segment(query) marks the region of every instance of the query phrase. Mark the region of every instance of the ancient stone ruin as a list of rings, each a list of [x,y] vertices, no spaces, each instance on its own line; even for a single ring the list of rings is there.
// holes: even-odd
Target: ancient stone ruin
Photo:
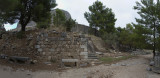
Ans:
[[[77,33],[72,33],[60,32],[53,30],[49,30],[45,31],[34,31],[34,33],[31,31],[26,32],[31,34],[27,34],[26,38],[22,39],[23,40],[17,39],[16,38],[16,33],[18,32],[9,32],[5,34],[3,34],[3,37],[1,41],[0,39],[0,44],[1,42],[2,46],[0,46],[0,51],[3,57],[7,56],[7,58],[13,62],[22,62],[27,63],[25,62],[31,61],[32,63],[39,62],[45,63],[47,62],[51,62],[49,63],[55,62],[61,66],[75,66],[79,67],[80,66],[84,66],[84,64],[88,64],[89,60],[94,59],[92,60],[97,59],[97,56],[94,54],[97,52],[95,52],[93,44],[91,38],[84,35],[80,35]],[[28,57],[30,59],[25,59]],[[9,45],[10,44],[12,45]],[[6,56],[3,56],[4,55]]]
[[[45,33],[45,32],[38,35],[37,38],[37,45],[36,43],[35,48],[37,48],[37,51],[42,55],[41,60],[48,61],[56,61],[63,66],[66,64],[67,66],[67,63],[70,64],[77,66],[78,66],[83,62],[87,60],[89,56],[89,53],[92,53],[92,55],[90,59],[96,59],[97,57],[96,58],[92,58],[92,56],[95,56],[95,52],[93,47],[91,47],[90,43],[89,44],[90,39],[84,36],[80,35],[73,35],[62,32],[61,33],[56,31],[50,31],[49,33]],[[90,47],[88,47],[89,45]]]

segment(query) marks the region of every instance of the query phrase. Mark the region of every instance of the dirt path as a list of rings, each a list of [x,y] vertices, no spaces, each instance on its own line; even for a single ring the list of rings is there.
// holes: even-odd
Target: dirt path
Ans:
[[[144,55],[146,56],[137,57],[139,58],[130,59],[119,62],[115,64],[109,65],[104,64],[97,66],[90,67],[86,68],[82,68],[76,69],[77,68],[71,69],[69,69],[62,72],[49,71],[45,71],[33,72],[21,70],[13,71],[9,68],[4,67],[0,67],[0,78],[160,78],[160,75],[147,71],[146,68],[149,67],[148,64],[149,63],[148,59],[151,58],[151,55]]]
[[[147,71],[148,66],[149,68],[148,64],[149,66],[149,61],[151,57],[151,55],[143,55],[145,56],[141,56],[135,59],[131,59],[127,60],[117,63],[119,65],[115,67],[112,68],[116,70],[114,70],[115,76],[114,74],[113,78],[160,78],[160,75],[153,73],[149,71]],[[122,66],[124,64],[127,66]]]

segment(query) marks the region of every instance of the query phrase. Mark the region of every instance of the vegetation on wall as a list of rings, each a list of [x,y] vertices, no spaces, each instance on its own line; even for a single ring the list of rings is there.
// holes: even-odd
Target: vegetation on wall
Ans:
[[[66,29],[65,30],[70,32],[72,27],[76,25],[76,20],[71,19],[73,18],[66,19],[65,13],[61,10],[60,9],[56,9],[56,13],[54,14],[53,21],[54,25],[58,27],[61,26],[62,26]]]

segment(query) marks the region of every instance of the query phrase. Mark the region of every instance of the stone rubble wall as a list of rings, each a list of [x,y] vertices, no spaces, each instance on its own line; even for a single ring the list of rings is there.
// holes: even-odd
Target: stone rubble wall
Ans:
[[[40,33],[37,37],[37,45],[36,43],[35,47],[37,50],[42,56],[43,57],[40,57],[41,60],[46,61],[54,61],[52,60],[56,61],[61,62],[62,59],[76,59],[80,61],[82,59],[87,59],[88,48],[87,47],[88,42],[88,38],[77,36],[71,35],[73,36],[68,37],[67,33],[62,32],[60,33],[55,31],[51,31],[47,33],[46,32],[44,33]]]
[[[51,31],[27,31],[26,33],[26,37],[22,39],[18,39],[16,38],[17,34],[17,32],[10,32],[3,34],[2,39],[0,39],[0,45],[1,43],[0,50],[0,54],[2,54],[10,56],[15,56],[28,57],[32,59],[33,60],[44,63],[45,62],[55,62],[59,64],[62,62],[62,59],[69,62],[73,61],[78,60],[78,64],[87,60],[89,55],[89,53],[94,53],[93,45],[91,43],[91,38],[86,37],[83,35],[76,34],[72,33],[58,32],[54,30],[49,30]],[[91,47],[88,47],[89,46]]]

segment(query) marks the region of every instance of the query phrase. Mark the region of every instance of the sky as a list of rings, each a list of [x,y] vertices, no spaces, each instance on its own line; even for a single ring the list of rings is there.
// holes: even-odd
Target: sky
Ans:
[[[115,13],[115,17],[117,20],[115,26],[116,27],[125,27],[127,23],[135,22],[135,17],[139,17],[139,15],[137,13],[133,8],[136,4],[135,2],[141,0],[98,0],[102,2],[103,2],[103,3],[106,7],[111,8],[114,13]],[[58,5],[56,8],[62,9],[68,11],[71,15],[73,19],[77,19],[76,20],[79,24],[83,24],[89,26],[89,24],[85,18],[84,19],[84,14],[85,12],[89,12],[88,7],[93,4],[96,0],[56,0],[56,2]],[[5,27],[7,30],[11,29],[16,28],[17,24],[12,25],[6,24]]]

